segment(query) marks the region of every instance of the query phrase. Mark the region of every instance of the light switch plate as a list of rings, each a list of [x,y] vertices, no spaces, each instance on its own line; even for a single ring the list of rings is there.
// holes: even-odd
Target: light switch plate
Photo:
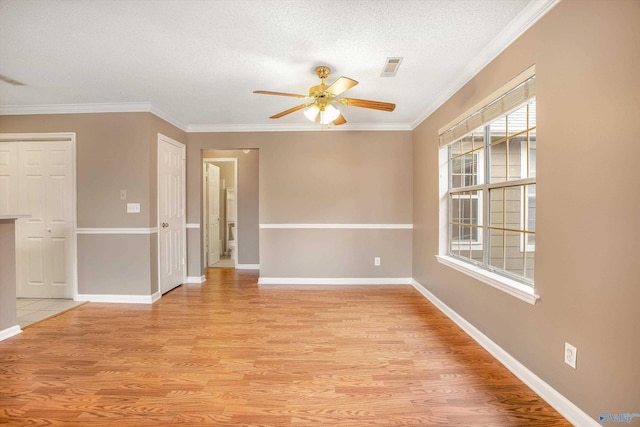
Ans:
[[[126,200],[127,196],[126,195],[126,190],[120,190],[120,200]]]
[[[565,342],[565,348],[564,359],[565,363],[575,369],[576,369],[577,353],[577,348],[574,346],[570,344]]]
[[[140,213],[140,203],[127,203],[127,213]]]

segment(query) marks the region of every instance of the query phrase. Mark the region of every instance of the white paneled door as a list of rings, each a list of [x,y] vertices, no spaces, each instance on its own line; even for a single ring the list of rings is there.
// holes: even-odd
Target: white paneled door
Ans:
[[[7,214],[29,214],[31,218],[18,220],[16,233],[17,297],[46,298],[72,298],[74,293],[75,225],[75,182],[74,178],[75,164],[73,145],[71,139],[57,141],[34,141],[0,142],[0,212]]]
[[[159,270],[160,292],[164,294],[184,282],[186,274],[185,263],[185,230],[186,226],[185,209],[185,149],[183,145],[163,135],[159,135],[158,142],[158,202],[159,224]]]
[[[17,142],[0,142],[0,215],[18,214],[18,173],[17,150]]]

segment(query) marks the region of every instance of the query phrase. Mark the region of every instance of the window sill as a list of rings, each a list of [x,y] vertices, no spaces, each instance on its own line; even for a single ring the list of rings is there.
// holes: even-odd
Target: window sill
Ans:
[[[450,256],[436,255],[436,259],[440,263],[478,280],[532,305],[534,305],[540,297],[536,295],[531,287],[497,274],[493,273],[456,259]]]

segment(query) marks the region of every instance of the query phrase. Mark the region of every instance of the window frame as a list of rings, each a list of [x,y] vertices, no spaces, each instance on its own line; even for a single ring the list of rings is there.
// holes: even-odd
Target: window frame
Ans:
[[[530,157],[533,151],[527,150],[527,141],[521,141],[520,146],[520,157],[521,175],[527,175],[530,162],[529,155]],[[524,205],[521,214],[521,228],[526,230],[529,226],[529,208],[531,200],[530,199],[530,193],[527,193],[526,189],[523,189],[523,195]],[[520,240],[521,252],[535,252],[535,244],[530,244],[526,234],[522,234]],[[532,194],[536,197],[536,191]]]
[[[439,131],[441,143],[439,153],[440,177],[440,235],[439,252],[436,258],[440,263],[470,276],[531,304],[535,304],[540,297],[534,293],[534,281],[527,278],[526,260],[524,262],[522,276],[492,267],[489,261],[490,239],[490,190],[517,186],[522,187],[520,225],[521,230],[529,230],[527,219],[531,193],[527,189],[536,184],[536,177],[521,173],[525,178],[509,179],[509,170],[505,167],[506,177],[498,182],[491,182],[491,148],[492,144],[489,125],[501,119],[535,100],[535,86],[533,86],[533,95],[528,96],[509,110],[493,116],[489,121],[480,124],[473,130],[467,121],[473,123],[477,116],[484,113],[483,109],[488,108],[495,102],[501,102],[502,98],[507,96],[510,90],[524,85],[536,75],[534,66],[504,86],[511,86],[506,89],[501,88],[499,95],[495,92],[480,105],[475,107],[459,120],[454,121]],[[451,231],[452,217],[450,213],[451,197],[457,193],[467,193],[479,190],[483,197],[479,197],[478,206],[483,212],[478,214],[478,238],[478,243],[471,243],[483,249],[482,262],[472,259],[473,255],[469,252],[469,257],[459,256],[452,252],[455,244],[451,239]],[[465,186],[463,166],[460,181],[461,187],[451,188],[452,179],[450,146],[470,134],[478,132],[479,127],[484,131],[483,164],[477,168],[483,168],[484,176],[477,178],[476,185]],[[517,251],[535,253],[535,245],[525,244],[526,236],[513,247]],[[442,136],[460,125],[467,126],[467,132],[446,140],[447,136]],[[536,127],[525,124],[525,132],[536,132]],[[520,156],[528,159],[530,152],[524,153],[521,146]],[[515,136],[506,134],[504,144],[509,145],[509,139]],[[525,165],[521,160],[520,167],[528,168],[528,161]],[[508,232],[503,224],[503,232]],[[462,152],[459,156],[463,156],[466,152]],[[527,234],[521,231],[521,236]],[[470,151],[476,152],[475,148]]]
[[[478,250],[482,249],[483,239],[483,233],[484,231],[482,227],[472,227],[477,229],[476,238],[474,239],[470,239],[470,244],[465,241],[449,239],[450,245],[458,245],[458,251],[463,250],[462,247],[466,250]],[[476,194],[470,196],[469,200],[477,202],[477,207],[476,209],[478,217],[478,221],[481,223],[484,217],[484,198]],[[461,196],[461,193],[465,193],[469,191],[457,192],[459,193],[449,194],[454,198],[458,197],[458,200],[465,200],[465,196]],[[451,199],[449,199],[449,209],[451,209]]]

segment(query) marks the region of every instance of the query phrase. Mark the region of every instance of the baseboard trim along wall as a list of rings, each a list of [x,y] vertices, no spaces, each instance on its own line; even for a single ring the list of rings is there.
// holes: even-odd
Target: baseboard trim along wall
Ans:
[[[204,275],[202,276],[188,276],[186,280],[186,283],[196,283],[198,284],[203,283],[207,280],[206,279]]]
[[[23,332],[22,331],[19,325],[15,325],[15,326],[10,327],[0,331],[0,341],[2,341],[9,338],[19,334]]]
[[[239,264],[234,268],[241,270],[259,270],[260,268],[260,264]]]
[[[283,223],[281,224],[260,224],[258,228],[265,229],[412,229],[414,224],[301,224]]]
[[[389,285],[408,285],[412,284],[412,278],[289,278],[267,277],[260,277],[258,280],[258,285],[329,285],[333,286],[356,285],[376,285],[380,286]]]
[[[161,293],[158,291],[151,295],[116,295],[94,294],[78,294],[75,299],[77,301],[102,302],[111,303],[123,303],[146,304],[151,304],[160,299]]]
[[[469,335],[516,376],[574,425],[579,426],[600,426],[600,424],[535,374],[517,360],[470,323],[412,278],[411,282],[413,287]]]

